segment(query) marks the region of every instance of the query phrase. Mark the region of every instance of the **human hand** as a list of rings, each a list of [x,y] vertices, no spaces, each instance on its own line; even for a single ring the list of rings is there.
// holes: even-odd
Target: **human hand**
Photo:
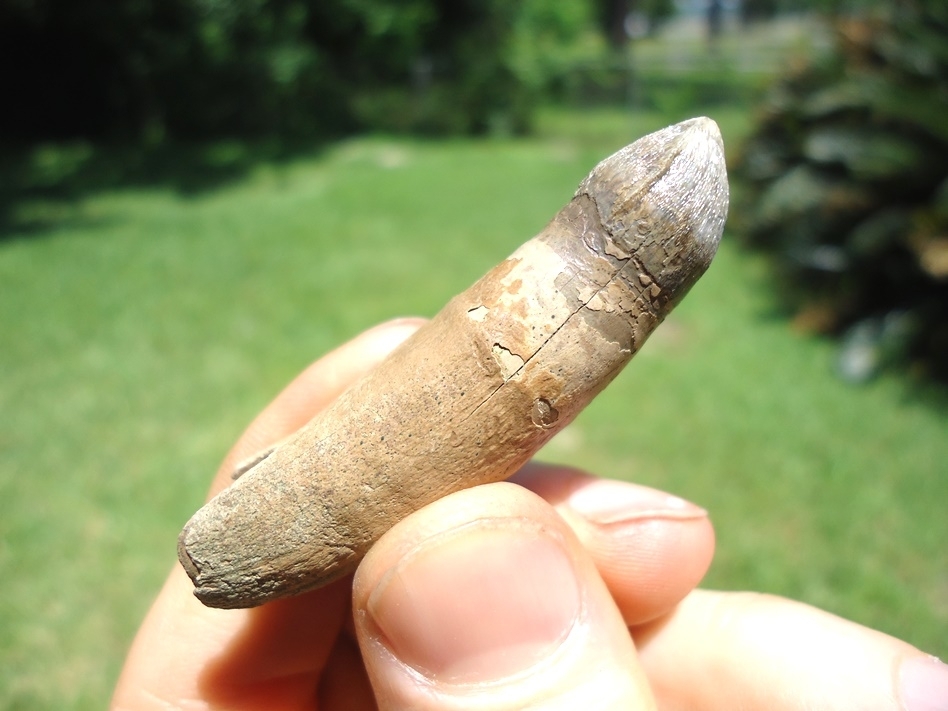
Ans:
[[[714,535],[704,511],[679,499],[637,485],[601,480],[564,468],[531,464],[511,482],[477,487],[447,497],[406,518],[378,541],[352,577],[303,595],[248,610],[216,610],[197,602],[187,575],[177,564],[139,631],[112,700],[113,709],[191,708],[278,709],[563,709],[861,709],[924,711],[948,710],[948,669],[905,643],[797,603],[765,596],[692,590],[710,565]],[[228,484],[234,464],[297,429],[418,327],[419,321],[402,319],[371,330],[310,366],[257,418],[224,461],[211,488],[211,496]]]

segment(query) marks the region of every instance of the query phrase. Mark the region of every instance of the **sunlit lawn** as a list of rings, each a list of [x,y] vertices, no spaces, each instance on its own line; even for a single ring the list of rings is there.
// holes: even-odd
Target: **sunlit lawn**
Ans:
[[[102,708],[132,635],[173,561],[177,530],[199,504],[216,464],[246,423],[288,379],[321,353],[380,320],[403,314],[429,314],[543,226],[599,158],[677,116],[600,114],[549,114],[537,139],[427,142],[381,138],[354,139],[282,163],[262,162],[239,180],[192,194],[156,186],[97,191],[76,201],[33,204],[46,226],[0,243],[0,709]],[[799,597],[905,638],[934,653],[948,656],[948,515],[948,424],[944,396],[891,376],[856,389],[833,377],[831,345],[794,332],[774,312],[765,265],[727,242],[706,277],[625,373],[543,454],[607,474],[668,488],[709,508],[717,527],[720,549],[707,585],[765,590]],[[746,119],[736,111],[716,111],[729,145],[746,129]]]

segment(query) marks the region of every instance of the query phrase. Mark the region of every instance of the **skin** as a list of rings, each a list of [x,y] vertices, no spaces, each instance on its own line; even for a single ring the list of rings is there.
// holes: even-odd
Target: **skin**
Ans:
[[[138,632],[113,696],[111,709],[401,709],[694,709],[792,710],[904,709],[897,680],[905,662],[926,662],[930,658],[903,642],[790,600],[743,593],[720,593],[695,589],[711,562],[715,534],[704,510],[646,487],[604,480],[570,469],[533,463],[508,483],[485,484],[443,498],[401,521],[373,546],[354,575],[317,590],[250,609],[220,610],[201,605],[184,570],[176,565]],[[210,496],[227,486],[236,463],[299,428],[422,323],[410,318],[387,323],[365,333],[310,366],[258,416],[224,460],[212,484]]]

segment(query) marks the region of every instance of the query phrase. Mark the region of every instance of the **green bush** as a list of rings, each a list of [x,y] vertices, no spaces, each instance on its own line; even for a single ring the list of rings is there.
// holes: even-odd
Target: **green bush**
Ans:
[[[890,360],[909,360],[935,376],[948,376],[948,121],[948,8],[938,0],[901,2],[863,17],[841,19],[836,22],[836,48],[831,56],[800,65],[774,86],[762,108],[756,132],[744,148],[739,171],[751,187],[738,214],[744,217],[743,232],[749,242],[776,254],[787,301],[803,326],[844,335],[839,365],[844,375],[858,380],[869,377]]]

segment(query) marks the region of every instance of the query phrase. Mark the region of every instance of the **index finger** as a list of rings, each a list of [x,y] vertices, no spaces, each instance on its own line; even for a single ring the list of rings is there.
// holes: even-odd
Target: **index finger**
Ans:
[[[207,708],[232,707],[239,698],[242,708],[300,708],[312,698],[312,691],[344,621],[348,607],[350,581],[343,580],[309,594],[278,601],[254,609],[224,610],[206,608],[192,595],[193,585],[180,565],[176,564],[139,630],[129,654],[112,699],[112,709],[178,708],[192,704]],[[246,430],[224,460],[211,485],[210,496],[230,484],[235,463],[296,431],[358,378],[369,371],[421,325],[422,319],[399,319],[371,329],[312,364],[272,401]]]
[[[739,707],[751,711],[802,711],[809,708],[836,711],[871,709],[882,711],[939,711],[948,709],[948,667],[902,641],[798,602],[758,593],[726,593],[698,590],[687,597],[670,616],[633,630],[641,660],[661,706],[709,711]]]

